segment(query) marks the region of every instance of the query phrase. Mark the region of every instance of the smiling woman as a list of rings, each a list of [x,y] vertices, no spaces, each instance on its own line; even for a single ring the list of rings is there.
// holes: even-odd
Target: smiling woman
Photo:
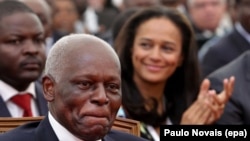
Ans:
[[[165,18],[154,18],[144,22],[144,24],[139,27],[135,39],[132,50],[132,62],[134,66],[134,77],[135,81],[141,81],[137,79],[139,79],[142,77],[148,81],[152,82],[156,82],[163,81],[171,76],[178,66],[182,63],[181,44],[181,35],[177,27],[169,20]],[[168,26],[165,30],[161,27]],[[153,26],[157,24],[159,26]],[[153,95],[158,97],[155,94]]]
[[[171,9],[164,7],[157,6],[140,10],[130,17],[119,33],[115,41],[115,49],[119,56],[122,66],[122,107],[117,115],[141,121],[141,133],[142,137],[155,141],[159,141],[159,133],[160,125],[167,124],[211,124],[218,119],[223,110],[223,106],[231,95],[234,78],[225,81],[225,91],[217,97],[214,91],[209,91],[209,80],[204,80],[199,87],[201,81],[197,58],[197,49],[194,43],[194,35],[190,24],[185,16],[180,13],[175,9]]]

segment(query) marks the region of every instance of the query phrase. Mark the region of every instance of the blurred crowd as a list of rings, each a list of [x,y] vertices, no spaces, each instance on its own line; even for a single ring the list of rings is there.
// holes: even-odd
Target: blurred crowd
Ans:
[[[221,37],[228,33],[232,30],[233,26],[236,21],[235,6],[235,0],[45,0],[46,4],[39,5],[34,3],[43,3],[42,0],[35,1],[27,0],[20,0],[38,6],[32,6],[34,11],[38,12],[47,30],[48,34],[47,33],[48,40],[47,49],[49,50],[53,43],[63,36],[72,33],[86,33],[95,35],[104,39],[113,44],[113,34],[117,32],[119,25],[115,24],[123,24],[126,20],[119,22],[122,13],[124,13],[128,10],[137,7],[147,7],[157,5],[163,5],[167,7],[177,8],[179,10],[188,17],[192,24],[195,32],[197,44],[199,49],[203,47],[206,42],[214,37]],[[206,51],[202,51],[200,58],[203,58]],[[127,19],[127,16],[123,17]]]

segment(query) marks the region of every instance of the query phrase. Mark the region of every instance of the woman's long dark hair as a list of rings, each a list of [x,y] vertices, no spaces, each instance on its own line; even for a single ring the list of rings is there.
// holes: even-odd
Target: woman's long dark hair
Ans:
[[[194,40],[194,36],[192,27],[187,18],[179,12],[177,10],[160,6],[144,9],[146,8],[142,9],[133,15],[125,24],[122,28],[118,35],[117,39],[115,41],[114,47],[119,56],[121,62],[122,70],[122,104],[129,118],[135,119],[151,125],[157,126],[166,120],[166,116],[170,117],[173,123],[177,124],[180,122],[182,114],[187,108],[196,98],[198,93],[200,81],[200,71],[198,66],[197,53],[197,49]],[[162,17],[171,20],[179,29],[181,33],[182,37],[182,48],[183,62],[182,64],[167,81],[165,88],[166,113],[162,115],[157,115],[157,104],[156,100],[152,98],[150,101],[154,103],[154,107],[151,111],[145,110],[145,102],[149,102],[143,98],[136,86],[133,80],[134,67],[133,66],[131,56],[132,56],[131,49],[133,46],[134,40],[139,26],[145,22],[153,18],[160,18]]]

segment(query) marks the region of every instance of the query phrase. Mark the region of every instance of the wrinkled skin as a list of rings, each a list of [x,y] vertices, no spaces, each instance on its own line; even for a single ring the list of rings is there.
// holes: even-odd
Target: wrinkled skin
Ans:
[[[110,129],[116,117],[116,114],[121,104],[121,88],[120,67],[118,59],[114,59],[114,52],[113,54],[105,48],[103,49],[96,49],[96,46],[100,46],[100,44],[97,45],[80,47],[76,50],[72,50],[66,58],[61,58],[67,60],[62,69],[62,72],[57,82],[53,78],[52,76],[48,75],[43,78],[44,93],[45,97],[50,103],[50,110],[54,118],[74,135],[85,141],[93,141],[104,137]],[[71,46],[80,46],[82,41],[72,41]]]

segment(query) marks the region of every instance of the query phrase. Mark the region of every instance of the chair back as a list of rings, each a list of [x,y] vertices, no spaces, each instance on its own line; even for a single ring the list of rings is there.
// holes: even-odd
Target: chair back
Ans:
[[[41,116],[39,117],[22,117],[18,118],[8,117],[0,117],[0,133],[3,133],[10,130],[15,128],[25,123],[30,122],[37,121],[41,121],[44,117],[45,116]],[[140,122],[135,120],[118,117],[117,116],[112,127],[112,129],[113,129],[125,132],[132,134],[136,136],[140,136]]]

